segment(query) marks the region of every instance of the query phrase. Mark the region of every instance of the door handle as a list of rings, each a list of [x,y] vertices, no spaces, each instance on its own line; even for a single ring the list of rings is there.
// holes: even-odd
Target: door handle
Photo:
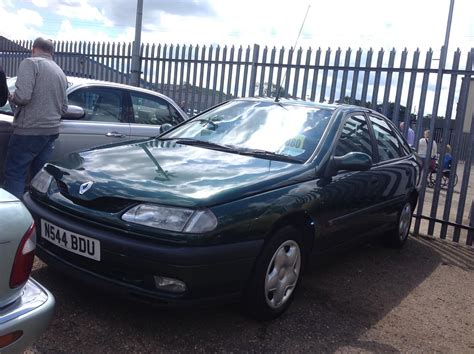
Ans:
[[[121,138],[125,136],[125,135],[120,133],[116,131],[111,131],[113,132],[109,132],[104,135],[108,137],[112,137]]]

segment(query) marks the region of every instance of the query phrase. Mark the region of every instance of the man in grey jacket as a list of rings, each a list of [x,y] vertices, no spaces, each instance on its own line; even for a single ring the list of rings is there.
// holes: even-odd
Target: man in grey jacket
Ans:
[[[16,90],[9,98],[15,117],[13,121],[14,131],[10,139],[4,169],[5,182],[3,187],[21,200],[24,191],[25,183],[29,168],[32,178],[49,159],[54,148],[54,142],[58,137],[61,116],[67,111],[67,97],[66,93],[67,85],[66,76],[59,66],[52,60],[53,48],[53,42],[38,37],[33,44],[32,57],[25,59],[20,63],[16,83]]]

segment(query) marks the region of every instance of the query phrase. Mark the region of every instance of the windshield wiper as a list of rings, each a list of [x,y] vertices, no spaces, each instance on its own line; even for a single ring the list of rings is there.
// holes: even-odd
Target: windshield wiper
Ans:
[[[239,154],[251,156],[264,158],[272,160],[280,161],[284,162],[301,163],[305,162],[300,159],[286,155],[284,155],[269,151],[257,149],[239,149]]]
[[[230,146],[218,144],[206,141],[188,138],[176,138],[176,143],[184,145],[196,146],[213,149],[214,150],[229,152],[237,152],[239,151],[235,148]]]
[[[220,151],[238,154],[248,156],[258,157],[273,160],[285,162],[300,163],[305,162],[300,159],[286,155],[279,154],[269,151],[257,149],[243,148],[238,147],[230,145],[222,145],[206,141],[189,138],[158,138],[158,140],[175,140],[175,142],[179,144],[186,145],[202,147]]]

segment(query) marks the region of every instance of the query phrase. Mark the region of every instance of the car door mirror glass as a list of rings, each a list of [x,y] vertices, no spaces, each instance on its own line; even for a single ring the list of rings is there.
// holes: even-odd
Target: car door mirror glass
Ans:
[[[372,164],[372,158],[368,154],[360,152],[350,152],[342,156],[337,156],[333,157],[333,168],[334,172],[343,170],[350,171],[365,171],[371,168]]]
[[[68,107],[67,111],[62,117],[62,119],[69,119],[73,120],[76,119],[80,119],[84,117],[85,115],[84,109],[78,106],[72,105],[68,105]]]
[[[165,123],[160,126],[160,133],[163,133],[169,130],[173,127],[170,123]]]

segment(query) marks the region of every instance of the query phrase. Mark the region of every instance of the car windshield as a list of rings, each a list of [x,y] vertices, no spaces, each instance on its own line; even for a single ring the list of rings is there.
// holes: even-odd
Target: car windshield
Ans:
[[[16,77],[11,78],[7,79],[7,83],[8,89],[10,93],[13,93],[15,90]],[[8,114],[13,115],[12,110],[9,103],[7,102],[4,106],[0,107],[0,113]]]
[[[308,106],[291,103],[262,102],[239,100],[235,100],[211,110],[189,121],[185,124],[162,136],[161,139],[188,139],[187,142],[193,141],[203,147],[214,148],[218,146],[235,149],[237,153],[244,151],[258,153],[264,152],[266,156],[275,155],[286,156],[301,161],[305,161],[311,156],[318,144],[327,126],[334,109],[324,107]]]

